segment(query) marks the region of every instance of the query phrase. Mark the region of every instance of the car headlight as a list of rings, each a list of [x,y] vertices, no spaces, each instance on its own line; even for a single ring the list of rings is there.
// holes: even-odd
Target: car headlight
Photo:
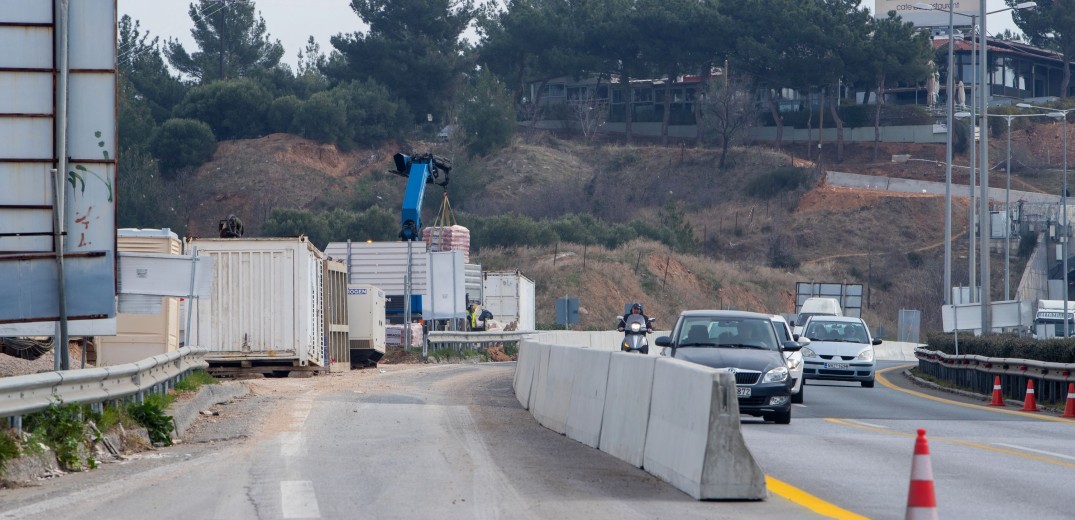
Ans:
[[[800,351],[804,358],[817,358],[818,356],[813,350],[808,347],[802,347]]]
[[[874,361],[874,352],[872,348],[862,350],[856,358],[856,360],[861,361]]]
[[[762,382],[769,383],[779,383],[787,380],[789,373],[787,367],[783,366],[779,366],[767,372],[764,376]]]

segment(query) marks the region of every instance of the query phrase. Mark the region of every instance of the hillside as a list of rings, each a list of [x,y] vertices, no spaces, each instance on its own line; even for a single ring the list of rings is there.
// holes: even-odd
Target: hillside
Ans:
[[[698,245],[695,255],[676,252],[659,243],[639,240],[613,250],[565,243],[551,247],[488,248],[474,253],[471,260],[493,270],[519,270],[537,282],[539,323],[554,323],[554,300],[565,295],[580,297],[583,329],[609,328],[626,301],[640,300],[669,327],[675,314],[686,308],[717,307],[791,313],[795,281],[825,281],[861,283],[867,287],[866,319],[894,334],[899,309],[922,309],[923,331],[939,329],[943,255],[943,196],[838,188],[821,184],[812,160],[805,145],[734,148],[728,171],[717,170],[718,153],[714,150],[678,147],[608,145],[592,147],[543,135],[520,139],[512,146],[480,161],[457,161],[449,191],[454,208],[476,215],[523,214],[537,218],[587,212],[607,222],[624,222],[638,218],[656,222],[669,207],[681,211]],[[288,135],[276,134],[259,139],[222,143],[214,157],[190,178],[176,185],[193,234],[211,235],[217,220],[232,212],[245,220],[248,236],[255,236],[273,208],[302,208],[317,212],[339,208],[360,210],[376,205],[397,212],[403,197],[404,180],[390,174],[392,154],[398,151],[431,151],[452,158],[451,149],[442,143],[412,143],[346,152]],[[928,162],[891,163],[892,153],[943,161],[944,146],[884,144],[877,162],[872,160],[872,145],[848,145],[843,163],[836,163],[830,146],[822,163],[825,169],[943,181],[944,168]],[[773,189],[752,198],[751,182],[791,165],[806,167],[795,172],[801,185]],[[955,284],[966,278],[966,264],[957,256],[966,252],[965,200],[954,200]],[[1049,190],[1049,178],[1028,167],[1013,179],[1013,188]],[[426,195],[425,219],[430,224],[441,194],[437,188]],[[994,255],[994,282],[1003,281],[1003,254]],[[1012,255],[1013,286],[1023,265]],[[1022,149],[1016,156],[1035,158],[1043,153]]]

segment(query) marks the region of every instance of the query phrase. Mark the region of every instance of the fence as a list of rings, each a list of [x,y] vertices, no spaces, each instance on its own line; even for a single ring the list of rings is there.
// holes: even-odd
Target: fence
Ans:
[[[1028,380],[1033,380],[1037,402],[1041,404],[1065,405],[1068,384],[1075,381],[1075,364],[1063,364],[1011,358],[990,358],[974,355],[955,355],[919,348],[914,351],[919,361],[919,370],[924,374],[947,381],[962,389],[987,396],[992,393],[995,376],[1000,376],[1003,396],[1007,399],[1024,400]]]

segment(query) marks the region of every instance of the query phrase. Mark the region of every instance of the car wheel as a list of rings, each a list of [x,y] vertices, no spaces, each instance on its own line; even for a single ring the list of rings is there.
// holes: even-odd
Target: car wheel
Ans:
[[[805,382],[804,380],[800,386],[799,392],[791,396],[791,402],[795,404],[801,404],[804,402]]]
[[[767,421],[772,421],[778,424],[790,424],[791,420],[791,409],[783,412],[778,412],[770,414],[766,414],[763,418]]]
[[[875,384],[875,380],[870,380],[866,381],[862,381],[861,383],[862,387],[869,388],[873,388]]]

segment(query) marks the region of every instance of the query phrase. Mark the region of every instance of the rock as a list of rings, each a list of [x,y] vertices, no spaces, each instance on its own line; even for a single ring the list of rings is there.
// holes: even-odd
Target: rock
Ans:
[[[54,454],[51,450],[46,449],[36,453],[25,453],[15,459],[7,461],[0,473],[0,482],[8,485],[21,486],[27,486],[36,485],[38,480],[63,473],[60,469]]]

